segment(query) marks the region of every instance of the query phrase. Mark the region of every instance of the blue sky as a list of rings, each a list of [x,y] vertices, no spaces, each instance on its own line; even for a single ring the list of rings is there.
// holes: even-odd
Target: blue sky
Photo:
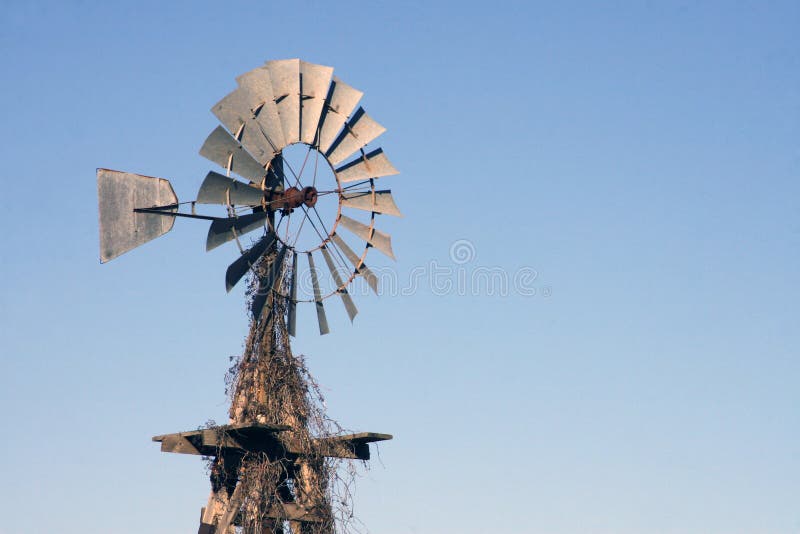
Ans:
[[[170,178],[180,199],[191,199],[211,165],[196,153],[217,122],[208,109],[235,86],[234,77],[270,59],[297,57],[335,67],[337,76],[365,91],[364,107],[389,129],[379,142],[402,174],[385,180],[406,217],[381,223],[393,235],[398,281],[437,266],[471,277],[478,268],[535,272],[534,295],[435,291],[425,276],[414,292],[356,299],[361,312],[352,327],[336,301],[328,307],[333,334],[319,338],[310,311],[302,311],[294,351],[304,354],[325,391],[330,414],[351,429],[394,433],[358,487],[355,511],[375,533],[782,532],[800,532],[800,389],[800,283],[800,149],[800,6],[794,2],[727,2],[393,3],[30,2],[2,4],[0,27],[3,189],[0,313],[0,401],[7,431],[0,447],[2,534],[50,532],[78,533],[193,532],[209,487],[199,459],[161,454],[149,437],[226,419],[223,377],[230,355],[239,353],[247,328],[242,288],[225,295],[223,270],[236,256],[232,246],[204,253],[206,225],[179,220],[170,234],[104,266],[98,262],[95,168],[104,167]],[[475,256],[462,265],[449,257],[452,244],[467,239]]]

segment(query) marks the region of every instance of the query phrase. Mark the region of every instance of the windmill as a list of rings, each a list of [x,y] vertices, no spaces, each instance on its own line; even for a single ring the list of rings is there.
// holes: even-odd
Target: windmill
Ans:
[[[100,223],[100,260],[105,263],[170,231],[177,217],[211,221],[205,246],[208,251],[234,241],[240,254],[225,271],[225,285],[227,292],[251,272],[251,325],[244,354],[233,370],[230,424],[153,437],[164,451],[209,457],[212,489],[207,506],[202,510],[199,534],[246,532],[335,532],[330,490],[329,458],[370,459],[369,443],[390,439],[391,435],[365,432],[354,434],[320,433],[308,396],[309,384],[302,361],[292,355],[288,337],[296,335],[297,304],[314,304],[320,335],[330,332],[324,300],[339,297],[351,322],[358,312],[349,290],[358,278],[377,294],[379,280],[366,264],[366,255],[372,248],[394,259],[390,236],[375,227],[379,215],[401,216],[389,190],[376,188],[377,179],[398,173],[381,149],[366,147],[386,130],[358,105],[363,93],[333,76],[333,68],[293,59],[271,61],[236,78],[238,87],[211,108],[221,124],[206,139],[199,153],[219,166],[203,179],[195,200],[180,203],[169,180],[107,169],[97,170]],[[198,213],[199,207],[215,205],[220,214]],[[293,165],[287,153],[299,150],[304,157]],[[354,239],[363,243],[359,253],[350,246]],[[319,265],[324,263],[328,276],[323,277]]]

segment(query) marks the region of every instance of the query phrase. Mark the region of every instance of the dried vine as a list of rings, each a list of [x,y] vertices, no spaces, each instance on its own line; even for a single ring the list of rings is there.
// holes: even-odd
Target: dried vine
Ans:
[[[277,435],[286,447],[301,451],[299,458],[271,458],[262,453],[250,453],[234,458],[226,458],[221,453],[209,464],[210,475],[215,491],[226,488],[228,499],[236,490],[240,495],[241,511],[236,531],[245,534],[338,534],[361,532],[362,526],[353,513],[352,490],[359,465],[366,467],[366,463],[324,456],[317,439],[339,435],[344,432],[340,425],[326,415],[324,401],[319,386],[309,372],[303,356],[292,354],[285,320],[287,303],[284,298],[270,291],[262,316],[251,320],[250,330],[241,356],[234,359],[226,377],[226,392],[231,398],[230,419],[231,424],[255,423],[290,427]],[[271,519],[270,512],[285,506],[298,505],[315,516],[314,522],[305,522]],[[249,284],[248,295],[251,303],[259,287],[259,279],[265,277],[276,254],[272,253],[259,263]],[[287,260],[276,286],[283,295],[287,293],[291,262]]]

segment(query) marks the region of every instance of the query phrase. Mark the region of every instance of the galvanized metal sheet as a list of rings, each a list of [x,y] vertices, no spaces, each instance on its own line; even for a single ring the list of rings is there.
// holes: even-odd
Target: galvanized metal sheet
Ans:
[[[360,222],[341,214],[339,221],[343,226],[353,233],[367,242],[375,248],[391,258],[395,259],[392,249],[391,242],[391,236],[368,226]]]
[[[253,317],[257,319],[261,316],[269,295],[274,291],[279,291],[276,285],[279,281],[279,275],[283,267],[284,262],[287,249],[286,247],[282,247],[277,256],[270,264],[268,269],[266,275],[260,278],[258,288],[251,304],[251,310]]]
[[[324,335],[330,332],[324,308],[317,274],[312,253],[308,251],[307,256],[312,282],[315,305],[318,321],[320,335]]]
[[[264,236],[249,249],[245,251],[242,255],[227,268],[225,280],[226,284],[226,291],[230,291],[267,250],[275,243],[275,237],[274,233],[270,232]]]
[[[253,117],[253,110],[258,104],[257,100],[251,92],[242,87],[238,87],[224,97],[213,106],[211,111],[220,121],[224,125],[232,132],[236,132],[243,123],[249,118]]]
[[[331,67],[300,61],[299,75],[300,79],[301,108],[300,113],[300,140],[312,146],[316,138],[318,127],[330,84],[333,71]]]
[[[296,338],[296,316],[297,294],[298,266],[298,257],[297,253],[293,251],[292,264],[292,273],[290,295],[288,304],[287,323],[288,334]]]
[[[331,164],[335,166],[345,160],[357,151],[386,131],[386,128],[367,115],[363,108],[359,108],[350,120],[326,154]]]
[[[285,140],[271,81],[269,71],[263,66],[236,77],[237,83],[252,94],[259,107],[256,116],[256,121],[259,125],[263,134],[276,151],[282,150],[287,144]]]
[[[258,212],[247,214],[237,217],[232,217],[213,221],[209,229],[207,239],[206,250],[209,251],[225,243],[245,234],[263,227],[267,216],[267,212]]]
[[[393,199],[390,190],[382,190],[378,191],[374,191],[374,196],[372,191],[360,192],[345,192],[341,193],[342,205],[353,208],[378,213],[401,217],[402,216]]]
[[[362,92],[346,84],[334,76],[330,86],[320,125],[320,133],[318,141],[319,152],[326,153],[360,100],[363,95]]]
[[[287,145],[300,141],[300,59],[290,59],[288,60],[277,60],[267,62],[265,66],[269,73],[272,87],[277,106],[285,141]]]
[[[334,243],[344,254],[354,267],[355,271],[366,280],[369,286],[375,294],[378,294],[378,279],[374,274],[361,259],[346,243],[337,233],[334,233],[330,236]]]
[[[347,164],[342,166],[335,170],[336,176],[340,182],[350,182],[399,174],[399,171],[391,164],[380,147]]]
[[[338,289],[337,292],[341,298],[351,322],[353,321],[358,312],[346,288],[343,287],[344,283],[329,252],[325,246],[320,249],[323,256]]]
[[[97,170],[99,217],[100,261],[104,263],[171,230],[174,224],[174,217],[166,215],[133,212],[134,208],[145,208],[175,205],[175,209],[167,211],[177,211],[177,198],[168,180],[101,168]]]
[[[210,170],[199,189],[196,202],[203,204],[218,204],[227,205],[229,197],[232,205],[255,206],[261,205],[265,192],[261,189],[244,183],[215,172]]]
[[[254,159],[222,126],[218,126],[210,134],[200,150],[200,155],[216,163],[220,166],[227,169],[229,164],[232,172],[254,183],[261,184],[266,173],[265,168]]]
[[[213,106],[211,111],[230,132],[237,136],[242,145],[254,159],[264,166],[278,150],[272,146],[262,132],[260,126],[255,120],[253,113],[254,107],[258,105],[257,99],[243,87],[239,87]]]

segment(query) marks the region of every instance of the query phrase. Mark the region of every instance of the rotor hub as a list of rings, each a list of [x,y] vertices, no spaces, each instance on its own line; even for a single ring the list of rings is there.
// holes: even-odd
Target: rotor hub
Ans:
[[[275,192],[267,199],[270,209],[275,210],[292,210],[304,205],[309,208],[314,207],[318,199],[318,192],[316,188],[312,186],[308,186],[301,189],[295,187],[291,187],[282,192]]]

